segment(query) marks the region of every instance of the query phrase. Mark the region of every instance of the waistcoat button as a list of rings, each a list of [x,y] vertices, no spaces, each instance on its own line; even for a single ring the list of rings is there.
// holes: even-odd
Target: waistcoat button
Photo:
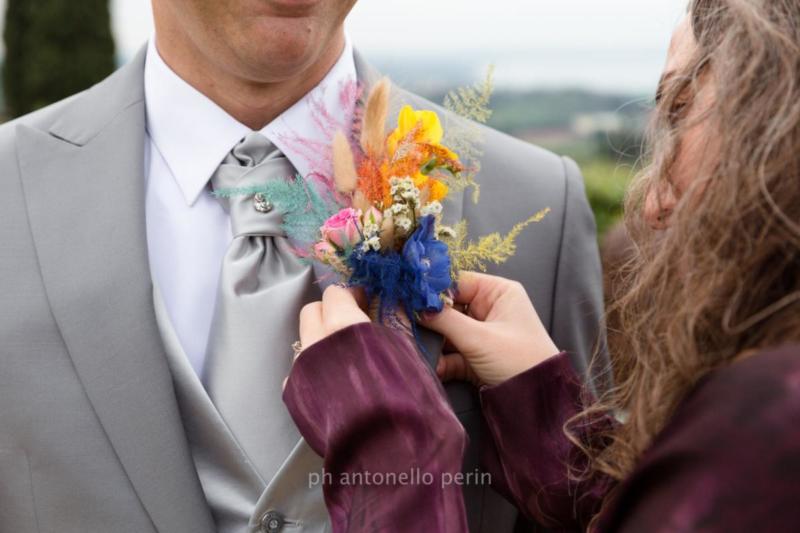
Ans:
[[[261,528],[264,533],[277,533],[281,531],[285,524],[285,519],[283,515],[277,511],[271,510],[264,514],[261,520]]]

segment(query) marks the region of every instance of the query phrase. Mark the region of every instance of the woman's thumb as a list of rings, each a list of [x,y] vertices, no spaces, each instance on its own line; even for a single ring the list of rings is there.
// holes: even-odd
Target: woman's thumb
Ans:
[[[479,333],[482,323],[460,312],[449,306],[445,306],[441,312],[437,313],[427,313],[422,316],[420,322],[423,326],[442,335],[449,340],[451,344],[457,348],[461,353],[473,351],[474,348],[480,337]]]

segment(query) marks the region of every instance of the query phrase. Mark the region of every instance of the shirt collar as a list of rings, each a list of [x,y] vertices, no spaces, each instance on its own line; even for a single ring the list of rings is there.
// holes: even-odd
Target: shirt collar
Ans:
[[[177,75],[161,58],[155,46],[155,38],[150,38],[145,63],[144,79],[148,134],[178,183],[187,205],[193,205],[220,163],[234,146],[251,131],[208,98]],[[322,81],[306,95],[263,128],[261,132],[283,152],[301,176],[308,176],[313,170],[314,163],[297,146],[296,140],[300,139],[307,146],[317,143],[327,145],[332,140],[320,137],[327,134],[316,122],[313,109],[321,104],[326,113],[331,114],[334,121],[344,124],[348,122],[351,109],[340,104],[338,87],[356,80],[356,70],[351,40],[346,36],[345,48],[339,59]]]

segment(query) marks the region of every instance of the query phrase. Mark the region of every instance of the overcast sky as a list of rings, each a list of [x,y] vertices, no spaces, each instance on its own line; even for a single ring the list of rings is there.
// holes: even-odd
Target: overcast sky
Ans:
[[[608,77],[620,78],[627,70],[635,71],[618,82],[634,84],[657,77],[672,29],[684,11],[688,0],[359,0],[348,21],[348,29],[356,46],[369,57],[416,56],[423,54],[439,57],[458,55],[462,60],[482,54],[498,65],[498,74],[502,80],[504,63],[509,54],[520,55],[538,55],[538,68],[549,72],[541,78],[553,82],[589,81],[602,76],[603,62],[608,62]],[[111,0],[114,28],[119,50],[123,57],[131,56],[152,32],[150,0]],[[571,65],[557,72],[561,59],[546,56],[549,49],[586,55],[584,68]],[[506,72],[509,76],[515,68],[509,58]],[[543,61],[549,59],[556,64],[545,67]],[[581,78],[575,69],[586,71]],[[516,65],[518,70],[525,69],[525,65]],[[0,6],[4,7],[6,0],[0,0]]]
[[[562,47],[631,47],[664,48],[672,29],[686,7],[687,0],[360,0],[349,17],[348,27],[358,47],[379,52],[397,50],[453,52],[486,47],[497,49],[539,48],[551,46]],[[130,52],[149,34],[151,23],[149,0],[112,0],[116,30],[122,50]]]

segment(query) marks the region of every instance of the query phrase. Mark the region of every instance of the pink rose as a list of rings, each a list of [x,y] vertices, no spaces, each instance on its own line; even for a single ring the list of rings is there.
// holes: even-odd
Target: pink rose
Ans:
[[[329,218],[320,229],[323,240],[328,241],[341,250],[352,248],[362,240],[361,221],[361,212],[352,208],[346,208]]]

